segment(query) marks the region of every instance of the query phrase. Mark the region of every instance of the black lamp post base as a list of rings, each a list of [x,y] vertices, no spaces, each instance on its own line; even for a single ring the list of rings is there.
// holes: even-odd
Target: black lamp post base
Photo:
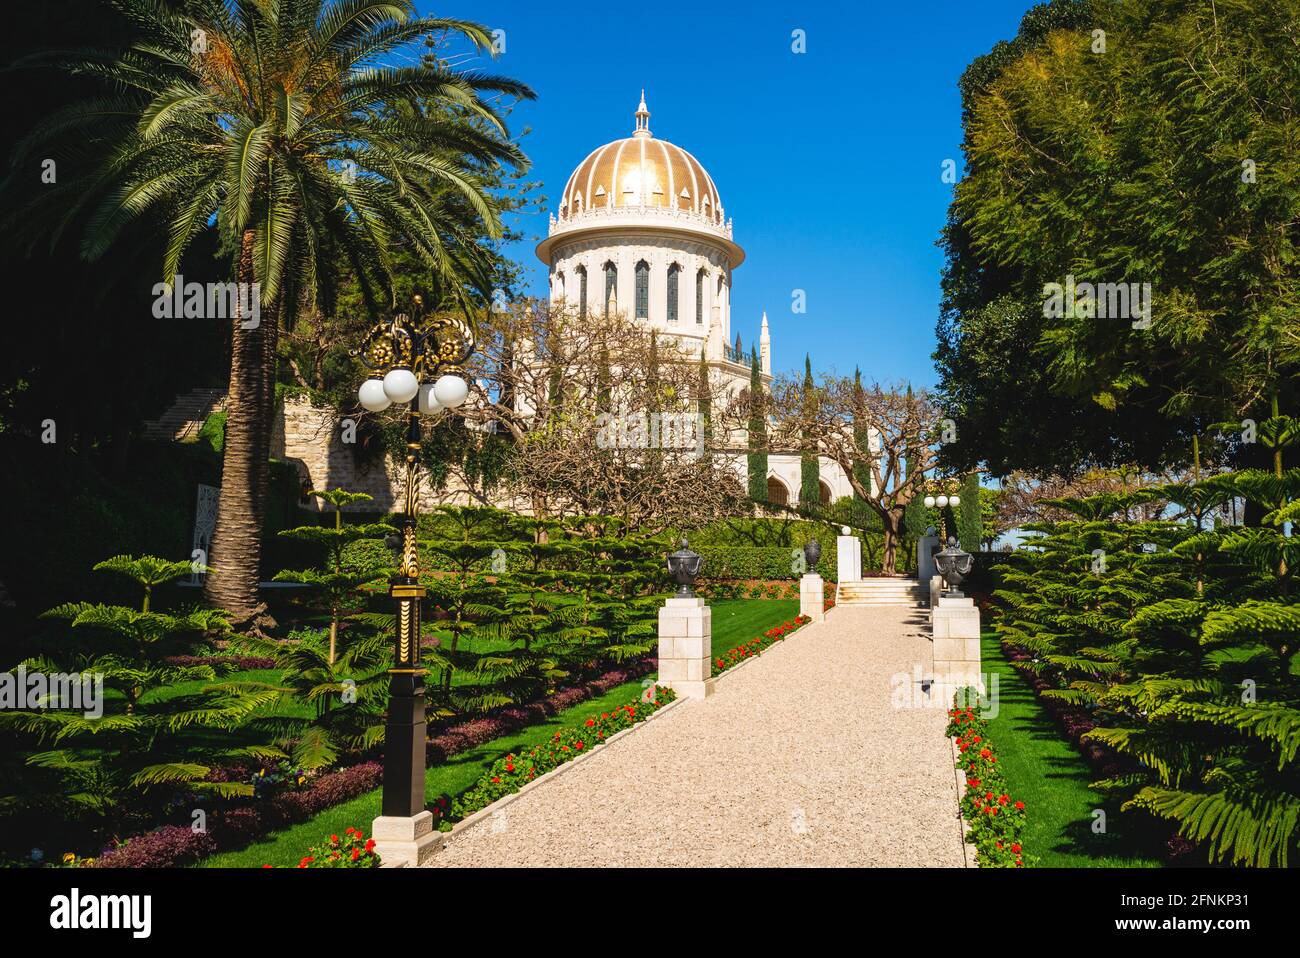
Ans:
[[[388,719],[385,728],[384,775],[380,816],[372,824],[375,849],[385,867],[424,865],[442,845],[445,836],[433,829],[433,816],[425,807],[425,761],[426,733],[424,673],[422,669],[393,670],[391,674]]]
[[[393,671],[390,681],[390,701],[385,729],[384,772],[381,809],[384,817],[412,818],[425,810],[425,753],[426,745],[425,688],[423,670]]]

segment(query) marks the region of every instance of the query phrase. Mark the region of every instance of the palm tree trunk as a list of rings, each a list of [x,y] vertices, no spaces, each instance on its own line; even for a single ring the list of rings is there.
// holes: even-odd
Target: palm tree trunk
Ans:
[[[232,329],[231,369],[219,507],[209,560],[212,567],[206,578],[205,597],[210,604],[230,611],[237,625],[247,624],[261,609],[258,592],[263,525],[269,479],[269,463],[274,406],[278,328],[278,302],[261,306],[260,322],[244,329],[247,319],[235,318]],[[249,290],[254,280],[252,231],[243,233],[236,280]]]

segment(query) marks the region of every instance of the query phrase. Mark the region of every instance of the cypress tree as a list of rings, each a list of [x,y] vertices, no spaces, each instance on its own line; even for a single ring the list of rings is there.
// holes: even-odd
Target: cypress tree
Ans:
[[[864,452],[869,452],[870,423],[854,423],[855,442],[858,449]],[[871,489],[871,471],[869,461],[864,458],[855,462],[853,468],[855,476],[866,489]],[[855,368],[854,380],[855,408],[860,409],[864,407],[860,368]]]
[[[818,457],[805,452],[801,458],[801,483],[799,495],[799,506],[807,510],[816,510],[820,505],[820,489]],[[803,383],[803,389],[805,413],[810,415],[812,411],[814,383],[811,368],[810,355],[806,354],[805,361],[805,375]]]
[[[957,524],[957,534],[961,547],[965,550],[972,553],[979,550],[983,527],[979,477],[978,473],[972,471],[964,477],[959,495],[961,501],[958,507]]]
[[[766,450],[766,422],[765,403],[758,356],[755,350],[751,357],[750,414],[748,425],[750,451],[748,457],[748,494],[751,499],[758,502],[767,502],[767,482],[768,456]],[[737,346],[740,342],[738,333]]]

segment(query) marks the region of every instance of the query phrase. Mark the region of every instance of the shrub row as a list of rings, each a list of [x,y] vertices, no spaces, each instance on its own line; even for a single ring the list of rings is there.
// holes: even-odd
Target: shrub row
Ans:
[[[1026,824],[1024,801],[1014,799],[1009,786],[997,766],[997,757],[987,734],[987,723],[981,716],[978,707],[964,707],[963,703],[975,701],[975,690],[967,688],[956,692],[953,709],[949,711],[948,736],[956,739],[959,755],[957,766],[965,775],[966,790],[961,802],[961,813],[971,827],[966,840],[976,846],[979,867],[1023,867],[1034,862],[1023,850],[1023,834]]]
[[[643,721],[676,698],[676,694],[669,687],[653,686],[641,699],[588,719],[580,725],[567,727],[556,731],[550,740],[518,755],[510,754],[496,761],[473,786],[451,802],[449,814],[438,826],[447,831],[453,821],[463,819],[486,807],[504,796],[518,791],[528,783],[600,744],[613,735]],[[441,801],[435,804],[435,816],[447,804]]]
[[[714,658],[714,675],[720,674],[749,658],[757,656],[769,647],[811,621],[810,617],[799,615],[793,620],[788,620],[781,625],[768,630],[760,636],[734,647],[721,655]]]

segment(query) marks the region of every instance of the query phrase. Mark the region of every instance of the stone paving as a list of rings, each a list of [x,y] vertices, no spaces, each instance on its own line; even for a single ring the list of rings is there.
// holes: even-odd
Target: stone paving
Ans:
[[[502,866],[965,866],[951,747],[944,735],[945,707],[896,707],[899,694],[927,700],[914,681],[914,669],[930,662],[930,643],[924,611],[895,607],[839,607],[733,673],[719,677],[715,694],[707,699],[687,701],[509,804],[497,817],[458,834],[435,856],[430,867]]]

